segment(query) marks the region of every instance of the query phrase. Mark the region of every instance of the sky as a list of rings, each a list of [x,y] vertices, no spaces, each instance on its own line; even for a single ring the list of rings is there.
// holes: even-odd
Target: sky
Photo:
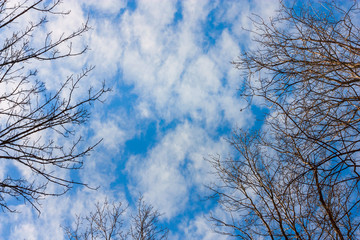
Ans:
[[[247,104],[238,95],[244,77],[231,63],[245,50],[257,48],[251,40],[254,34],[244,29],[254,30],[249,17],[257,15],[267,20],[274,15],[279,3],[273,0],[208,1],[204,0],[162,1],[151,0],[135,1],[113,0],[65,0],[58,8],[72,11],[68,16],[49,16],[49,22],[37,34],[41,36],[50,31],[57,35],[75,30],[88,18],[92,30],[73,41],[75,47],[88,45],[90,50],[80,56],[49,62],[34,62],[33,67],[39,70],[38,76],[49,91],[56,89],[67,76],[79,73],[85,66],[96,66],[81,84],[76,94],[80,98],[91,85],[96,90],[103,82],[113,90],[102,97],[103,103],[96,103],[91,109],[92,115],[88,122],[77,129],[76,134],[85,137],[85,143],[91,144],[103,139],[101,143],[85,160],[84,168],[72,175],[81,181],[100,188],[96,191],[78,185],[64,196],[44,198],[41,202],[41,214],[22,201],[13,203],[19,213],[1,213],[0,218],[0,239],[65,239],[61,226],[71,223],[76,215],[87,214],[98,200],[120,201],[128,205],[131,213],[139,194],[163,214],[161,219],[170,229],[169,239],[228,239],[213,232],[211,223],[207,220],[210,213],[222,213],[217,203],[206,199],[211,193],[206,186],[217,180],[207,159],[214,155],[227,156],[233,152],[226,140],[235,128],[248,128],[255,125],[256,112],[249,109],[241,111]],[[39,16],[32,15],[24,17],[25,22]]]

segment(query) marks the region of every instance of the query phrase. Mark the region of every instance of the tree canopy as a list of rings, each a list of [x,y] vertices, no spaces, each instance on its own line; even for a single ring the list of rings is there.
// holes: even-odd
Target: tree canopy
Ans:
[[[335,1],[288,2],[284,1],[276,16],[268,21],[258,17],[253,18],[255,41],[257,45],[256,50],[247,50],[238,60],[233,62],[236,68],[246,73],[242,96],[249,101],[249,106],[261,105],[269,112],[264,118],[263,126],[257,130],[239,129],[229,140],[240,156],[227,159],[215,157],[211,160],[222,183],[212,187],[218,200],[230,215],[229,219],[213,217],[215,224],[221,227],[217,231],[244,239],[257,239],[261,237],[272,239],[280,238],[289,239],[358,239],[360,219],[359,211],[360,121],[360,38],[359,6],[357,1],[341,4]]]

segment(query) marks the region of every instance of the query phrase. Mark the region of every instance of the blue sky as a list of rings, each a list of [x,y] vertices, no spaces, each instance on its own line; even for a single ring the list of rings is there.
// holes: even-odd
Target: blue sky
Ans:
[[[77,186],[64,196],[44,199],[41,203],[41,215],[21,202],[15,203],[21,214],[1,214],[0,219],[0,239],[64,239],[60,225],[71,222],[76,214],[86,214],[96,201],[108,200],[128,203],[131,209],[140,193],[144,194],[144,199],[164,214],[161,219],[172,229],[169,239],[227,239],[214,233],[205,217],[211,212],[222,214],[215,202],[200,201],[210,193],[205,185],[215,181],[211,166],[203,159],[215,154],[226,156],[233,151],[224,139],[231,134],[231,129],[239,127],[246,128],[254,125],[257,112],[240,111],[246,104],[238,97],[242,82],[241,73],[230,64],[244,49],[256,48],[256,45],[250,45],[251,33],[242,28],[253,30],[249,18],[253,12],[266,19],[273,15],[278,5],[278,1],[265,0],[211,1],[202,0],[182,1],[158,1],[152,0],[136,1],[108,0],[65,0],[60,8],[72,11],[67,17],[51,16],[46,27],[38,32],[39,36],[50,30],[56,35],[76,29],[90,16],[90,24],[93,29],[73,43],[76,48],[88,44],[91,50],[81,56],[52,62],[38,62],[33,64],[39,71],[39,79],[44,81],[48,90],[53,90],[70,74],[80,72],[84,66],[95,65],[96,67],[83,82],[77,93],[78,98],[87,92],[88,86],[99,87],[103,80],[113,90],[104,97],[104,103],[93,106],[91,118],[88,123],[77,130],[76,134],[87,137],[85,143],[93,143],[102,138],[102,142],[85,161],[84,169],[71,175],[93,186],[100,186],[98,192]],[[28,16],[24,21],[29,21],[36,16]],[[23,168],[21,174],[27,174]]]

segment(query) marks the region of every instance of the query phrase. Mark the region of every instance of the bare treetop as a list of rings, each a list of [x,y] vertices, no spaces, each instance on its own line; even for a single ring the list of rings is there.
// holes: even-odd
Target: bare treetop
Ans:
[[[126,212],[129,207],[124,207],[121,202],[109,204],[106,200],[102,203],[95,203],[96,210],[85,216],[78,216],[72,227],[70,226],[64,228],[68,240],[123,240],[127,239],[140,240],[166,240],[168,235],[168,229],[161,224],[159,218],[161,214],[149,204],[145,203],[142,196],[140,196],[137,202],[135,213],[130,217],[126,217]]]

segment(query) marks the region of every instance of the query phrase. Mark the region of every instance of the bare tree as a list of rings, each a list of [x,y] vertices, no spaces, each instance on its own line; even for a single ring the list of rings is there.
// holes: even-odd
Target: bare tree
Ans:
[[[145,203],[142,196],[138,198],[137,209],[137,214],[132,217],[132,225],[130,230],[130,234],[133,240],[158,240],[167,239],[168,232],[168,228],[162,227],[159,223],[159,217],[162,215],[156,210],[154,210],[153,206],[149,205]]]
[[[55,92],[46,90],[44,83],[37,79],[37,69],[32,68],[32,63],[47,61],[52,61],[82,54],[87,50],[86,46],[82,49],[75,51],[72,46],[72,41],[90,29],[86,22],[78,29],[67,35],[63,34],[56,39],[50,31],[45,35],[41,45],[37,31],[43,29],[47,23],[47,16],[52,15],[66,16],[68,12],[57,11],[60,0],[52,1],[38,0],[34,1],[28,0],[19,1],[3,0],[0,4],[0,125],[0,158],[2,166],[14,166],[20,169],[24,168],[31,171],[31,176],[24,176],[16,170],[8,171],[6,177],[0,180],[0,205],[2,209],[13,210],[8,207],[8,202],[12,197],[30,203],[37,209],[37,201],[41,198],[48,195],[59,195],[64,193],[78,182],[62,175],[60,169],[70,170],[82,168],[83,158],[92,150],[95,145],[84,148],[80,146],[81,138],[74,138],[74,126],[82,124],[89,118],[88,104],[97,101],[107,90],[103,87],[97,90],[89,89],[88,94],[79,99],[75,94],[80,83],[94,67],[85,68],[80,74],[67,77]],[[47,184],[53,184],[61,187],[60,191],[47,191]],[[31,14],[40,14],[40,19],[25,22]],[[71,145],[56,142],[59,137]]]
[[[136,240],[156,240],[167,239],[168,229],[162,226],[159,221],[160,213],[151,206],[145,203],[142,197],[138,198],[136,214],[128,217],[129,221],[125,221],[126,217],[125,214],[128,207],[123,207],[121,202],[116,204],[117,203],[109,204],[106,200],[103,204],[97,203],[96,206],[95,212],[90,212],[89,216],[83,217],[78,216],[72,227],[65,227],[64,229],[68,240],[95,240],[99,239],[110,240],[121,240],[130,238]],[[131,223],[127,225],[123,223]]]
[[[246,79],[242,94],[252,107],[254,97],[262,99],[269,112],[264,121],[263,127],[257,132],[236,131],[230,142],[238,152],[238,156],[224,160],[217,156],[211,160],[222,183],[212,187],[218,200],[230,215],[228,219],[211,216],[220,232],[244,239],[270,238],[325,239],[358,239],[360,231],[360,191],[359,181],[360,123],[360,63],[360,49],[359,8],[357,0],[341,5],[334,1],[311,1],[307,5],[298,1],[291,2],[282,2],[282,6],[277,15],[268,22],[258,17],[253,20],[255,28],[255,41],[259,46],[257,50],[245,52],[234,64],[238,69],[246,71]]]
[[[111,240],[116,240],[125,239],[128,234],[123,232],[123,227],[124,223],[123,216],[127,208],[122,206],[121,202],[117,204],[116,203],[110,204],[105,200],[104,204],[96,203],[95,206],[95,212],[90,212],[88,216],[84,217],[78,216],[74,224],[76,227],[68,227],[64,228],[68,240],[94,240],[98,239]]]
[[[211,160],[220,180],[220,184],[214,185],[210,188],[214,191],[214,196],[219,202],[225,211],[230,214],[228,218],[224,219],[214,216],[210,217],[218,227],[216,230],[221,233],[228,234],[243,239],[257,239],[261,236],[273,239],[283,238],[288,239],[292,238],[301,239],[339,239],[338,232],[334,227],[334,223],[339,229],[343,228],[341,234],[353,239],[358,230],[359,220],[356,214],[351,214],[352,209],[348,209],[349,196],[353,194],[349,188],[340,188],[336,186],[328,186],[323,183],[319,183],[320,176],[317,170],[304,174],[308,170],[296,162],[300,159],[307,160],[308,156],[300,155],[295,157],[282,152],[274,151],[273,145],[281,140],[275,139],[269,144],[266,133],[248,132],[238,130],[229,141],[240,155],[236,158],[221,159],[220,157],[215,157]]]

